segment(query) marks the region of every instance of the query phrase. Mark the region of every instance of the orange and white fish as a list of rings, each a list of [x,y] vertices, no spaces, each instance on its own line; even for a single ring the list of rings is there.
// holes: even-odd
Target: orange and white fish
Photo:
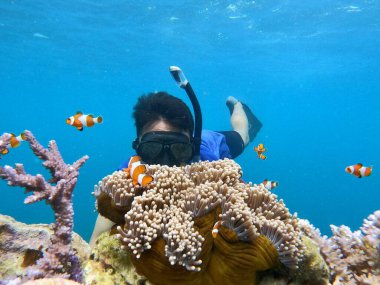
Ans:
[[[5,148],[2,149],[1,154],[4,155],[8,153],[9,153],[9,148],[14,148],[19,146],[21,142],[25,140],[25,135],[26,134],[22,133],[18,136],[12,133],[4,133],[3,136],[5,137],[8,142],[5,147]]]
[[[218,220],[220,221],[217,221],[214,225],[212,230],[212,234],[213,238],[216,238],[218,234],[220,226],[222,225],[222,221]]]
[[[266,179],[260,184],[263,185],[267,190],[271,190],[279,186],[279,183],[274,181],[271,181],[267,179]]]
[[[92,114],[86,115],[79,111],[76,114],[67,118],[66,123],[75,127],[80,131],[82,131],[84,126],[89,127],[95,126],[93,125],[95,124],[102,123],[103,119],[101,116],[95,117]]]
[[[263,154],[266,150],[266,149],[263,144],[260,144],[256,147],[254,147],[254,151],[257,152],[258,157],[263,160],[267,159],[265,158],[267,157]]]
[[[357,163],[356,165],[352,165],[345,168],[345,171],[359,178],[365,177],[370,175],[372,172],[372,166],[366,167],[361,164],[362,163]]]
[[[145,165],[141,163],[141,157],[139,156],[132,156],[129,161],[128,163],[128,167],[123,169],[123,171],[127,173],[132,179],[134,185],[138,184],[143,187],[147,185],[153,181],[153,176],[146,174],[146,170],[147,170]]]

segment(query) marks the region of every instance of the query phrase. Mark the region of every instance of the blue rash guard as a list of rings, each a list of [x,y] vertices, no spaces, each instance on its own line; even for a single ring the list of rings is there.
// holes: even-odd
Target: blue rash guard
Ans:
[[[232,158],[229,147],[227,145],[225,136],[221,133],[213,131],[207,130],[202,130],[201,138],[200,155],[201,162],[206,160],[211,161],[227,158]],[[128,167],[129,160],[123,162],[117,170],[121,170]]]
[[[206,160],[211,161],[227,158],[231,158],[230,150],[226,142],[225,136],[221,133],[213,131],[207,130],[202,130],[201,139],[200,154],[201,162]]]

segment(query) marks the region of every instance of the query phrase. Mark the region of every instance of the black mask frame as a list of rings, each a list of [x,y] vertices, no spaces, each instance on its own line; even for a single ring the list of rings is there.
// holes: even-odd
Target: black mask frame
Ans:
[[[194,155],[194,145],[192,139],[180,132],[164,131],[152,131],[143,135],[140,140],[137,138],[133,141],[132,146],[145,163],[152,164],[159,164],[172,166],[176,165],[178,166],[189,163],[192,159]]]

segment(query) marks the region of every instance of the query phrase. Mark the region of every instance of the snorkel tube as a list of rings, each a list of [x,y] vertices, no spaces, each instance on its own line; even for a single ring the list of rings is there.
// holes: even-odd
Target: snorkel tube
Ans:
[[[189,82],[186,78],[182,71],[179,67],[175,66],[170,66],[169,70],[177,84],[181,88],[185,90],[192,104],[194,114],[195,118],[195,125],[193,138],[194,152],[193,161],[200,161],[200,146],[201,142],[202,120],[202,115],[200,106],[196,96]]]

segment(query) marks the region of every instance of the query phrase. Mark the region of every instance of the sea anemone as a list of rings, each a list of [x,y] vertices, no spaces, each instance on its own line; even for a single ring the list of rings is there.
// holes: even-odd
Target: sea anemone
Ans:
[[[283,264],[289,268],[296,268],[303,255],[303,247],[297,217],[289,213],[282,200],[262,186],[241,182],[241,167],[232,160],[226,159],[212,162],[201,162],[182,167],[172,167],[156,165],[148,165],[148,173],[154,176],[154,181],[146,187],[134,186],[130,178],[123,171],[118,171],[104,178],[94,189],[99,213],[117,223],[118,238],[122,247],[128,251],[137,272],[154,284],[257,284],[257,273]],[[216,223],[220,224],[219,228],[214,227]]]

